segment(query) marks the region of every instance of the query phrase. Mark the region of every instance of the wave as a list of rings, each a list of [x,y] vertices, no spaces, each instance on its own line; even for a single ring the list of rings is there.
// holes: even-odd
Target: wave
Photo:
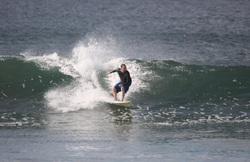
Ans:
[[[216,98],[216,104],[220,103],[241,102],[248,102],[249,90],[249,82],[250,78],[248,76],[250,68],[245,66],[210,66],[188,65],[183,64],[170,60],[159,60],[151,61],[133,60],[122,58],[115,58],[110,60],[89,54],[86,56],[82,50],[86,47],[79,47],[78,51],[71,57],[62,57],[55,53],[50,55],[36,56],[27,56],[25,55],[17,57],[2,57],[1,62],[1,69],[4,69],[1,74],[1,84],[3,97],[10,96],[24,98],[36,94],[45,93],[44,97],[49,101],[49,96],[53,98],[53,94],[61,98],[65,95],[65,101],[72,97],[79,98],[86,96],[90,98],[81,98],[82,101],[87,100],[91,102],[91,95],[100,94],[100,98],[93,97],[93,103],[100,101],[104,101],[111,96],[109,92],[111,88],[119,79],[117,75],[106,75],[105,73],[116,68],[122,63],[126,63],[133,79],[133,85],[128,94],[128,98],[134,98],[144,100],[148,98],[155,100],[163,100],[169,102],[178,101],[178,103],[185,103],[199,99],[200,102],[204,102],[209,98],[208,102],[212,102]],[[92,104],[85,106],[86,108]],[[103,99],[101,96],[105,96]]]
[[[35,55],[31,52],[22,53],[20,56],[0,57],[0,68],[3,69],[0,75],[1,98],[0,111],[3,121],[31,121],[27,124],[41,124],[40,117],[36,118],[34,114],[41,114],[48,109],[58,112],[66,112],[77,111],[83,109],[93,109],[105,106],[105,103],[113,100],[111,89],[119,80],[118,74],[106,75],[106,72],[115,69],[125,62],[133,80],[132,86],[127,94],[125,99],[134,101],[131,109],[140,110],[150,110],[142,114],[135,114],[135,118],[146,120],[159,120],[158,125],[175,125],[189,123],[198,123],[222,121],[243,122],[249,121],[250,91],[249,85],[250,81],[249,73],[250,67],[246,66],[222,66],[185,64],[172,60],[153,60],[149,61],[143,60],[119,57],[113,50],[107,50],[102,46],[88,46],[80,44],[75,47],[70,55],[60,55],[56,53],[39,55]]]

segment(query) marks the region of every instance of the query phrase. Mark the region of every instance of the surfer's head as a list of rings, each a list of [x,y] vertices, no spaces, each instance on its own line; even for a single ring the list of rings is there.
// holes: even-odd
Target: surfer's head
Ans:
[[[126,71],[126,66],[127,65],[123,64],[121,66],[121,71],[122,73]]]

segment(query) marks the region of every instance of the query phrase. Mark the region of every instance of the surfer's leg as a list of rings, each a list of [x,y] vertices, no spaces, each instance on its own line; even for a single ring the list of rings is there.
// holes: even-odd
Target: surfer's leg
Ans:
[[[117,95],[116,88],[114,87],[112,88],[114,99],[117,100]]]
[[[124,87],[121,87],[122,98],[121,101],[125,100],[124,99],[125,93]]]
[[[117,92],[118,94],[121,90],[121,87],[119,87],[119,83],[120,84],[122,83],[120,82],[116,84],[112,89],[115,100],[117,100]]]
[[[125,96],[125,95],[129,89],[129,88],[131,84],[132,83],[129,84],[125,86],[121,87],[122,98],[121,101],[123,101]]]

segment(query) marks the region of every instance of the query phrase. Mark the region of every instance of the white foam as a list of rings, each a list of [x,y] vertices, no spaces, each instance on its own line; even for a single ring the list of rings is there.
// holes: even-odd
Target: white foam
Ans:
[[[75,71],[73,66],[74,64],[71,59],[69,59],[58,56],[58,54],[56,53],[46,55],[38,56],[33,56],[32,53],[28,52],[24,52],[26,53],[22,53],[21,55],[25,56],[25,60],[28,61],[32,61],[34,62],[44,70],[50,70],[54,68],[59,68],[60,72],[61,72],[66,75],[69,75],[75,78],[76,77],[80,76],[79,75],[77,71]]]
[[[74,82],[65,87],[59,87],[49,90],[45,95],[45,97],[47,101],[48,106],[62,112],[75,111],[81,109],[91,109],[95,108],[97,104],[101,101],[106,101],[111,100],[111,98],[109,94],[101,88],[97,87],[93,87],[95,86],[94,84],[90,82],[85,82],[82,78],[80,82]]]
[[[104,54],[94,47],[86,47],[82,45],[79,45],[73,49],[72,56],[69,60],[75,72],[75,73],[79,74],[75,81],[64,87],[57,87],[48,91],[45,95],[45,98],[47,101],[48,106],[60,111],[66,112],[71,111],[75,111],[81,109],[91,109],[95,108],[98,103],[112,100],[111,96],[108,92],[104,90],[102,85],[100,84],[99,77],[103,71],[102,66],[103,62],[105,62],[105,57],[99,56]]]

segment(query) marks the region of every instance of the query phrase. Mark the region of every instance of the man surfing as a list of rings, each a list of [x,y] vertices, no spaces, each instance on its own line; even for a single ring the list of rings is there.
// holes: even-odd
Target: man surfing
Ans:
[[[122,101],[124,100],[125,93],[129,90],[129,86],[130,87],[132,83],[132,79],[131,79],[129,71],[127,71],[126,66],[127,65],[123,64],[122,63],[121,68],[119,68],[110,72],[107,72],[107,74],[112,74],[110,73],[118,72],[119,76],[121,81],[116,84],[112,89],[115,101],[116,99],[117,101],[117,93],[121,92],[122,94],[121,102]]]

